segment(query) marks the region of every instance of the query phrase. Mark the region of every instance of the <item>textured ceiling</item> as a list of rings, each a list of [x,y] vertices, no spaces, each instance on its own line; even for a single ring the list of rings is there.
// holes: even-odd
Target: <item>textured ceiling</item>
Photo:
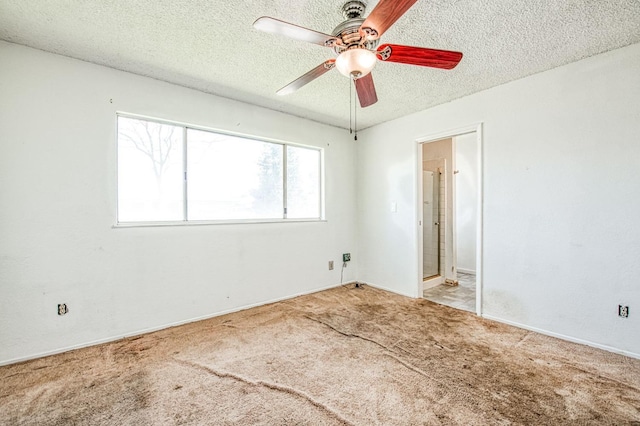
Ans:
[[[342,21],[341,8],[344,0],[134,0],[0,0],[0,39],[147,76],[345,128],[349,127],[349,80],[333,70],[287,97],[276,96],[275,91],[333,55],[333,50],[257,31],[252,28],[253,21],[260,16],[269,16],[327,33]],[[379,63],[373,71],[379,102],[365,109],[358,109],[358,127],[363,128],[440,104],[469,94],[606,51],[640,42],[640,0],[420,0],[381,37],[382,42],[461,51],[465,55],[458,68],[449,71],[392,63]],[[367,14],[379,1],[369,0]]]

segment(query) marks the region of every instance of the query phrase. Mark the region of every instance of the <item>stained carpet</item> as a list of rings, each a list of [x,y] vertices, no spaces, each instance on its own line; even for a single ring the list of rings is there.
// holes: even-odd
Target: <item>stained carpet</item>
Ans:
[[[617,424],[640,425],[640,361],[504,325],[425,300],[414,300],[367,287],[360,289],[341,287],[331,290],[128,339],[0,368],[0,424],[14,425],[139,425],[178,424],[339,425],[398,425]]]

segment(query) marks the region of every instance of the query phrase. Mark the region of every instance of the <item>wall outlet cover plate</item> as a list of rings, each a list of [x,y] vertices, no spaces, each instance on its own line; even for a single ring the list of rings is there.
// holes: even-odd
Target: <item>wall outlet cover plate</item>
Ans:
[[[58,311],[57,309],[58,315],[65,315],[67,312],[68,314],[68,308],[66,304],[58,304]]]
[[[629,308],[628,306],[620,305],[618,307],[618,314],[619,316],[624,318],[628,318],[629,314]]]

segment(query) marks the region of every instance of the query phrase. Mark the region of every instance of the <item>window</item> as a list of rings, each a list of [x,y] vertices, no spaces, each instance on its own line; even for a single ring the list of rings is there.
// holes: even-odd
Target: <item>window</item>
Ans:
[[[184,147],[183,132],[180,127],[148,121],[119,117],[118,122],[118,220],[122,222],[155,221],[176,221],[183,220],[183,206],[184,202],[183,185],[183,163]]]
[[[320,151],[293,146],[286,146],[287,169],[286,173],[287,187],[287,217],[292,218],[301,218],[312,217],[320,212]]]
[[[322,174],[321,149],[247,138],[171,124],[118,115],[118,223],[213,221],[254,221],[320,219],[322,210],[321,190]]]

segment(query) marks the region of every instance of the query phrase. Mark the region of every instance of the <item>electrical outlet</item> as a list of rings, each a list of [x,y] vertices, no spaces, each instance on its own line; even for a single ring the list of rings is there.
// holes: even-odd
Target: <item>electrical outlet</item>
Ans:
[[[618,308],[618,314],[619,316],[624,318],[628,318],[629,314],[629,307],[627,306],[619,305]]]
[[[68,308],[66,304],[58,304],[58,309],[57,311],[58,315],[65,315],[67,312],[68,314]]]
[[[329,261],[328,264],[329,270],[333,270],[334,268],[334,261]]]
[[[350,253],[344,253],[343,256],[343,262],[349,262],[351,259]]]

